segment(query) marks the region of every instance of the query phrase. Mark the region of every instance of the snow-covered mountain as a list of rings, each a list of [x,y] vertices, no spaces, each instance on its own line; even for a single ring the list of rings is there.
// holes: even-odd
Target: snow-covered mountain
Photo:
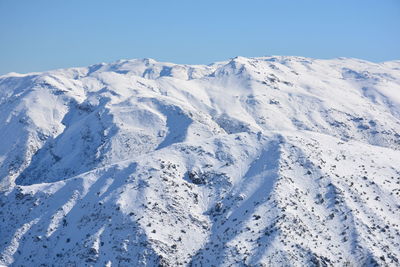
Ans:
[[[400,266],[400,61],[375,63],[354,59],[319,60],[299,57],[270,57],[250,58],[238,57],[231,60],[207,65],[181,65],[157,62],[151,59],[123,60],[114,63],[28,74],[9,74],[0,77],[0,264],[14,266],[328,266]]]

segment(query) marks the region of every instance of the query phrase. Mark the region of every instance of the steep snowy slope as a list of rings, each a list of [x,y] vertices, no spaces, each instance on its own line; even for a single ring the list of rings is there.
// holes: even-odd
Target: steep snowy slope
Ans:
[[[27,266],[178,266],[306,266],[400,266],[400,61],[392,61],[379,64],[353,59],[319,60],[296,57],[276,57],[248,58],[238,57],[228,61],[208,65],[181,65],[157,62],[151,59],[119,61],[115,63],[23,75],[11,73],[0,78],[0,265]]]

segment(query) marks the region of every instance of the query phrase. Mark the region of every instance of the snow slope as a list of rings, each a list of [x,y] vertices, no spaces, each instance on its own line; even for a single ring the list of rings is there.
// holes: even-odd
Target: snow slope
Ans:
[[[348,58],[321,60],[298,57],[269,57],[251,58],[237,57],[228,61],[207,65],[181,65],[157,62],[151,59],[123,60],[114,63],[22,75],[13,73],[0,77],[0,265],[13,266],[334,266],[400,266],[400,61],[377,63]]]

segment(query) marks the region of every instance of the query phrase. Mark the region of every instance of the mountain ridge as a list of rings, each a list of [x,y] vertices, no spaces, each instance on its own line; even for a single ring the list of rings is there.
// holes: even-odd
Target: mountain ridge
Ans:
[[[0,137],[5,140],[0,147],[0,240],[0,264],[18,266],[27,264],[109,266],[153,265],[170,266],[182,265],[249,266],[287,265],[334,266],[348,264],[358,266],[395,266],[399,264],[400,244],[399,210],[400,196],[400,61],[373,63],[356,59],[323,60],[283,56],[252,58],[239,57],[207,65],[184,65],[158,62],[151,59],[123,60],[77,68],[62,69],[41,73],[0,76]]]

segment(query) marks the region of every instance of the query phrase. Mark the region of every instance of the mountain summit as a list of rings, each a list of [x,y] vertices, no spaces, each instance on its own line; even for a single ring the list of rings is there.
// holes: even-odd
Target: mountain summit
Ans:
[[[114,63],[28,74],[8,74],[0,77],[0,265],[15,266],[343,266],[400,266],[400,61],[377,63],[347,58],[321,60],[298,57],[267,57],[253,58],[237,57],[227,61],[206,65],[182,65],[158,62],[152,59],[121,60]]]

